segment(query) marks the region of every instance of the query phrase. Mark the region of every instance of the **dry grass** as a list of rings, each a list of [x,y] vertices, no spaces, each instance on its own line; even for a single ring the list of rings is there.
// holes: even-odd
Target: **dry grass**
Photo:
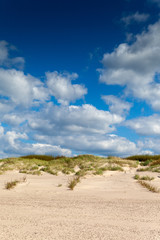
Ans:
[[[138,183],[149,190],[150,191],[155,193],[159,193],[160,191],[157,187],[154,186],[149,183],[146,182],[142,180],[138,180]]]
[[[137,173],[134,177],[134,179],[139,180],[149,181],[154,180],[154,177],[150,177],[146,175],[147,176],[139,176]]]
[[[5,189],[9,190],[14,188],[18,183],[25,182],[26,181],[26,177],[24,177],[20,180],[16,180],[5,183]]]
[[[80,182],[80,177],[79,176],[75,176],[71,178],[70,178],[68,182],[68,188],[71,190],[75,189],[74,188],[77,184],[78,183]]]
[[[138,163],[136,161],[128,160],[116,157],[111,157],[107,158],[90,155],[81,155],[74,157],[63,157],[65,156],[58,157],[39,155],[31,155],[19,158],[14,158],[4,159],[0,160],[0,175],[9,170],[17,170],[21,173],[37,175],[41,175],[44,171],[50,174],[56,175],[60,172],[67,174],[75,174],[81,176],[83,176],[89,173],[93,174],[103,174],[104,171],[123,171],[123,167],[137,167]],[[79,172],[75,172],[75,167],[79,167]]]
[[[13,180],[15,181],[12,181],[5,183],[5,189],[9,190],[15,187],[19,182],[18,180]]]

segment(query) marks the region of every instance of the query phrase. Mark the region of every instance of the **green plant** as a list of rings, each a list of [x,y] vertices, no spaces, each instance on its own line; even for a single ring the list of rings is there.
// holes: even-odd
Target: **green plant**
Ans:
[[[135,156],[130,156],[125,159],[133,160],[137,160],[141,162],[144,162],[148,160],[156,160],[160,159],[160,155],[133,155]]]
[[[139,180],[141,180],[150,181],[154,179],[154,177],[144,176],[140,177],[137,173],[134,177],[134,179]]]
[[[160,167],[160,159],[156,160],[150,163],[150,166],[158,166],[159,165]]]
[[[140,177],[137,173],[134,177],[134,179],[139,180]]]
[[[123,168],[119,166],[109,166],[107,169],[110,171],[123,171]]]
[[[137,172],[141,172],[148,171],[151,169],[148,167],[146,168],[141,168],[137,169]]]
[[[153,161],[150,159],[147,160],[143,162],[141,162],[141,166],[146,166],[151,165],[149,164]]]
[[[57,171],[52,170],[51,168],[47,166],[48,167],[45,167],[41,168],[41,171],[43,171],[53,175],[57,175]]]
[[[96,170],[94,173],[96,175],[103,175],[103,172],[109,169],[106,167],[102,167],[97,169]]]

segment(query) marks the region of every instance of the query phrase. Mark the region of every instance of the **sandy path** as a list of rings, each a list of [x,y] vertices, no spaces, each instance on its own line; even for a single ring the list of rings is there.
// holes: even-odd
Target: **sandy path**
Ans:
[[[27,181],[18,185],[16,188],[9,191],[4,189],[4,182],[20,178],[24,175],[13,172],[0,176],[0,239],[7,240],[19,240],[23,239],[30,240],[52,240],[75,239],[86,240],[90,239],[119,240],[160,240],[160,194],[152,193],[141,187],[133,178],[134,172],[130,171],[126,173],[110,172],[103,176],[89,176],[81,181],[76,187],[74,191],[68,190],[66,185],[68,177],[63,175],[58,177],[47,174],[38,177],[36,176],[27,175]],[[155,183],[160,185],[160,179],[156,178]],[[56,187],[61,183],[63,187]]]

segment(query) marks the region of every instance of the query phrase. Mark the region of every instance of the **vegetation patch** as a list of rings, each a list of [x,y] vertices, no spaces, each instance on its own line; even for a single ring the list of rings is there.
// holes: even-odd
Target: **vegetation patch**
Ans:
[[[130,160],[123,159],[116,157],[111,157],[107,158],[91,155],[81,155],[73,157],[67,157],[61,156],[53,157],[55,156],[37,155],[29,155],[27,156],[23,156],[19,158],[12,158],[4,159],[0,160],[0,175],[9,170],[17,170],[21,173],[37,175],[41,175],[41,173],[46,172],[53,175],[57,175],[59,171],[65,174],[75,173],[75,175],[81,177],[89,173],[102,175],[106,171],[123,171],[123,167],[137,167],[139,162]],[[75,170],[77,166],[80,170],[76,173]]]
[[[138,180],[138,183],[149,190],[150,191],[155,193],[159,193],[160,191],[158,188],[145,181],[141,180]]]
[[[79,176],[75,176],[71,178],[70,178],[68,182],[68,188],[71,190],[73,190],[77,184],[78,183],[80,182],[80,177]]]
[[[62,184],[58,184],[57,188],[58,187],[62,187]]]
[[[133,160],[137,160],[141,162],[144,162],[150,160],[148,161],[159,160],[160,159],[160,155],[133,155],[135,156],[130,156],[125,159]]]
[[[20,180],[16,180],[5,183],[5,189],[9,190],[14,188],[18,183],[25,182],[26,181],[26,177],[22,177],[24,178]]]
[[[139,180],[150,181],[154,180],[154,177],[146,176],[148,175],[144,176],[139,176],[137,173],[134,177],[134,179]]]

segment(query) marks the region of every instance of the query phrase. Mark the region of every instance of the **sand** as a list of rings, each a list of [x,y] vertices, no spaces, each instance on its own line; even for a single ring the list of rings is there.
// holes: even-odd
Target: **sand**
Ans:
[[[81,180],[72,192],[67,188],[68,176],[63,175],[55,176],[46,173],[41,176],[26,175],[27,179],[26,182],[21,183],[11,190],[6,190],[3,185],[8,181],[20,179],[25,175],[17,172],[8,172],[0,177],[0,239],[5,240],[67,240],[74,239],[83,240],[94,239],[113,240],[160,240],[160,193],[153,193],[144,188],[133,179],[135,173],[135,169],[127,169],[126,172],[108,172],[103,176],[88,176]],[[160,179],[158,173],[148,173],[156,178],[152,181],[154,185],[160,187]],[[146,175],[146,173],[141,173],[141,175]],[[59,183],[63,186],[58,187]]]

